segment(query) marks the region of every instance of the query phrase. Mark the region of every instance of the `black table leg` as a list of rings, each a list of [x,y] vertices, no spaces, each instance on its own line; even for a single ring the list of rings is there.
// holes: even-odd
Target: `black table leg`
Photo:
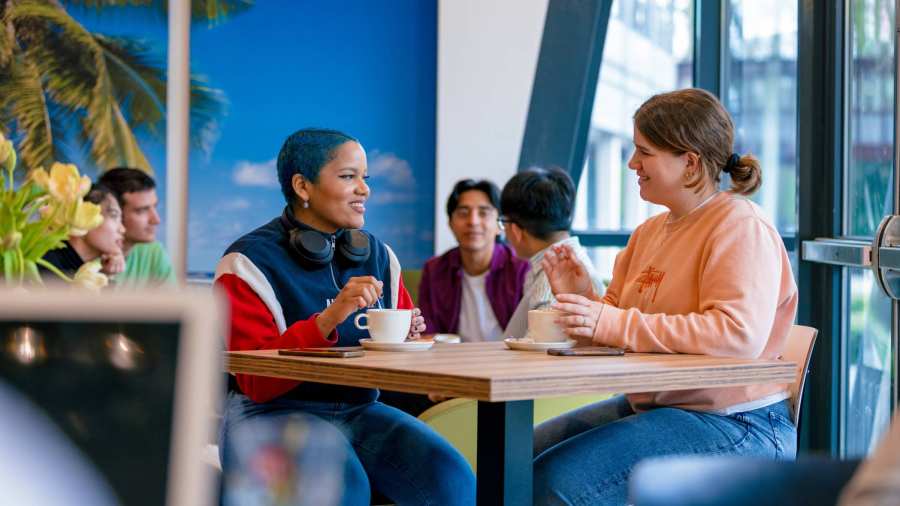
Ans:
[[[527,506],[532,504],[533,419],[533,400],[528,400],[503,402],[478,402],[477,467],[477,504],[482,505],[506,505]]]

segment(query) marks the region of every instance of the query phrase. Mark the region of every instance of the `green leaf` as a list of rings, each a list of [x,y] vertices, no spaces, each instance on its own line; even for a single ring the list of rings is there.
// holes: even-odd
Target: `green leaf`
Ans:
[[[64,247],[63,241],[67,238],[67,234],[58,232],[44,236],[40,236],[26,249],[23,244],[22,249],[26,258],[34,260],[41,258],[50,250]]]
[[[62,272],[55,266],[42,258],[35,261],[36,264],[41,266],[52,272],[62,279],[68,282],[72,282],[71,278]]]
[[[4,277],[6,281],[7,285],[11,284],[13,277],[13,263],[14,251],[7,250],[2,252],[2,258]]]
[[[39,284],[43,284],[36,262],[31,260],[27,260],[25,266],[26,277],[31,281]]]

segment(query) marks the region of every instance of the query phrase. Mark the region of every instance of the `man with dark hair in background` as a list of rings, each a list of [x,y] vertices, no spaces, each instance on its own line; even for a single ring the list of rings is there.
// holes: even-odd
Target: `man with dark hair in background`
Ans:
[[[121,287],[136,288],[175,282],[175,275],[169,257],[162,245],[156,239],[156,230],[161,221],[157,211],[158,199],[155,189],[156,184],[152,177],[140,170],[126,167],[109,169],[99,178],[99,182],[114,192],[122,210],[122,222],[125,228],[125,236],[123,250],[126,256],[125,270],[117,278],[117,285]]]
[[[502,339],[503,331],[521,298],[528,262],[518,258],[509,246],[497,241],[500,232],[499,217],[499,188],[491,181],[466,179],[456,184],[448,198],[446,208],[450,227],[459,245],[441,255],[429,259],[424,266],[419,293],[419,303],[426,321],[427,332],[460,334],[463,341],[489,341]]]
[[[545,251],[552,246],[565,244],[571,246],[579,260],[586,268],[597,293],[604,293],[602,280],[593,268],[593,264],[577,237],[572,237],[569,232],[573,216],[575,193],[574,184],[567,173],[557,168],[550,169],[534,168],[516,174],[504,187],[500,198],[501,221],[505,226],[507,240],[520,258],[529,260],[530,268],[525,280],[522,298],[504,331],[504,335],[520,338],[526,337],[528,311],[548,306],[555,301],[548,281],[541,264]]]
[[[515,253],[507,244],[497,241],[500,233],[499,214],[500,190],[494,183],[484,180],[465,179],[456,183],[447,200],[446,209],[450,228],[459,245],[441,255],[433,257],[425,263],[419,287],[418,302],[425,320],[427,333],[458,333],[463,341],[469,342],[501,340],[503,332],[522,296],[524,280],[529,267],[529,262],[516,257]],[[445,398],[434,394],[423,395],[389,391],[382,391],[380,401],[416,416]]]

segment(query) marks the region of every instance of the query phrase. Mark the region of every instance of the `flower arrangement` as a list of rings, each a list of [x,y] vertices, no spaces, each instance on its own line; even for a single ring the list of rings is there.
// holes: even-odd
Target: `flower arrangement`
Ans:
[[[97,289],[106,285],[106,277],[100,273],[100,261],[85,263],[72,279],[42,258],[49,250],[64,247],[63,241],[70,236],[81,236],[102,223],[103,219],[100,206],[83,200],[91,185],[90,177],[82,176],[74,164],[53,163],[49,173],[42,168],[31,171],[20,186],[16,189],[15,176],[17,156],[12,142],[0,134],[0,271],[8,286],[20,286],[28,282],[42,284],[39,265],[66,281]]]

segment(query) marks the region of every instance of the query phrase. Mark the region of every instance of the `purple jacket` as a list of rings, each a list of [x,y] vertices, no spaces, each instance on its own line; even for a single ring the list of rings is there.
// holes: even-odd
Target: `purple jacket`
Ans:
[[[459,248],[457,247],[427,261],[424,266],[418,293],[419,306],[425,319],[427,333],[454,333],[458,331],[461,303],[463,270]],[[525,276],[530,268],[529,261],[517,258],[510,247],[504,244],[496,243],[485,283],[488,299],[501,328],[505,328],[523,295],[523,287]]]

